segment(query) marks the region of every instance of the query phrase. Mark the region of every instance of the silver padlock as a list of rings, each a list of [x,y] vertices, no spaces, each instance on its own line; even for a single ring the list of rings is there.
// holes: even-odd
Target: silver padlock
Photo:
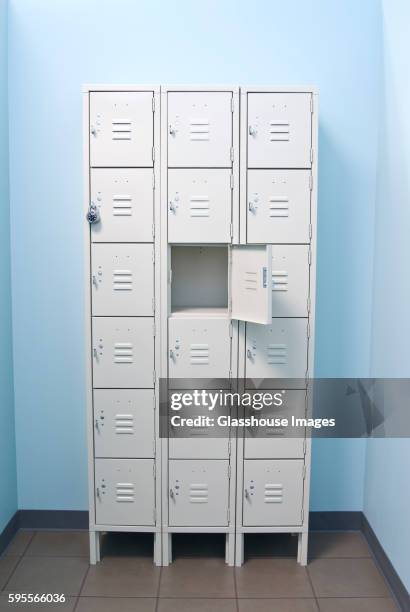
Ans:
[[[92,202],[89,207],[88,211],[86,215],[86,218],[89,223],[92,224],[98,223],[100,220],[100,214],[98,209],[96,205]]]

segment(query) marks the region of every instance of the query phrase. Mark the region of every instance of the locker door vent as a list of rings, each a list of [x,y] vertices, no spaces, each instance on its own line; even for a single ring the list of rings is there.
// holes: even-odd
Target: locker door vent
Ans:
[[[205,119],[191,119],[189,125],[189,137],[191,141],[210,141],[210,125],[209,120]]]
[[[116,488],[116,501],[120,503],[133,503],[135,500],[135,486],[131,483],[117,483]]]
[[[285,271],[281,271],[275,270],[277,271],[272,271],[272,291],[288,291],[288,273]]]
[[[266,483],[264,490],[264,503],[283,503],[283,484],[278,484]]]
[[[209,365],[209,344],[190,344],[190,365]]]
[[[133,275],[131,270],[119,269],[121,270],[113,270],[113,287],[114,291],[131,291],[133,287]]]
[[[250,291],[256,291],[257,289],[257,273],[254,271],[247,271],[243,280],[244,284],[245,290]]]
[[[128,119],[116,119],[112,121],[112,140],[131,140],[131,121]]]
[[[209,198],[206,196],[192,196],[190,199],[189,209],[190,211],[190,217],[209,217],[210,215]]]
[[[115,343],[114,348],[114,363],[133,363],[133,343]]]
[[[131,206],[132,199],[130,195],[113,195],[113,202],[112,206],[113,210],[113,216],[132,216],[132,204]]]
[[[132,414],[117,414],[115,417],[115,434],[134,434],[134,418]]]
[[[290,137],[290,126],[289,121],[283,120],[271,120],[269,123],[270,127],[269,128],[269,135],[270,141],[289,141]]]
[[[289,199],[284,196],[271,196],[269,199],[269,217],[289,217]]]
[[[205,483],[200,483],[198,484],[190,484],[189,497],[190,503],[208,503],[208,485]]]
[[[287,344],[269,344],[267,347],[267,360],[268,364],[287,364]]]

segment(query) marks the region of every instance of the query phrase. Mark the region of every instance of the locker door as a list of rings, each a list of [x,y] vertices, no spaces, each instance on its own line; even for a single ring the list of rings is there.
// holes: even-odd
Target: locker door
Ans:
[[[169,318],[169,379],[229,379],[231,364],[231,325],[229,319],[225,318],[204,319],[190,318]]]
[[[168,96],[168,167],[231,167],[232,127],[232,93],[226,92],[170,92]]]
[[[154,388],[154,319],[150,317],[141,318],[129,317],[93,317],[93,388]]]
[[[90,165],[108,167],[153,167],[153,92],[91,92],[90,97]]]
[[[312,95],[308,93],[248,93],[248,168],[311,168],[311,105]]]
[[[229,486],[229,462],[224,460],[207,460],[202,461],[188,460],[169,460],[169,526],[228,526]]]
[[[259,246],[247,245],[245,246],[233,246],[231,250],[231,278],[230,282],[231,302],[231,314],[232,318],[266,325],[271,322],[272,312],[271,269],[272,258],[270,245]]]
[[[96,513],[96,523],[103,525],[154,525],[155,495],[154,461],[150,459],[95,459]]]
[[[272,245],[272,317],[308,317],[309,282],[309,249],[308,245]]]
[[[246,459],[279,458],[304,458],[304,449],[305,427],[298,428],[294,427],[283,428],[279,427],[266,427],[260,428],[250,427],[245,429],[245,436],[244,455]],[[283,398],[284,404],[280,407],[271,407],[267,406],[258,411],[257,416],[261,418],[287,418],[291,424],[292,414],[297,418],[306,418],[306,390],[298,389],[286,389]],[[272,394],[276,391],[271,391]]]
[[[250,170],[247,177],[248,183],[247,191],[248,195],[247,210],[247,240],[251,243],[309,243],[311,181],[310,180],[310,170]]]
[[[304,379],[307,369],[307,319],[278,318],[273,320],[269,327],[251,324],[246,325],[246,351],[245,378],[284,379]]]
[[[227,243],[231,241],[231,173],[229,169],[216,169],[196,170],[174,169],[168,171],[168,240],[172,243]]]
[[[303,491],[303,474],[304,464],[303,460],[244,460],[244,485],[243,526],[298,526],[302,524]]]
[[[92,312],[94,316],[152,316],[154,311],[154,246],[150,244],[93,244],[92,249],[92,277],[91,281],[92,291]]]
[[[96,389],[93,394],[94,400],[94,441],[96,457],[133,458],[154,458],[154,391],[147,389]]]
[[[112,169],[108,168],[94,168],[90,170],[91,180],[91,202],[98,207],[100,215],[100,222],[91,225],[91,242],[153,242],[153,170],[141,168]]]

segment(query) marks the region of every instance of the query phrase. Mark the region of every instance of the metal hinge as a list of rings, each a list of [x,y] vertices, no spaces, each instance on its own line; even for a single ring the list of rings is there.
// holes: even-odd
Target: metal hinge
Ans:
[[[310,172],[309,179],[309,186],[311,192],[313,188],[313,174],[314,173]]]
[[[310,160],[311,164],[313,164],[314,156],[314,151],[312,147],[310,150]]]
[[[155,387],[156,379],[156,370],[153,370],[153,381]]]
[[[307,469],[306,467],[306,464],[304,464],[303,467],[302,473],[303,481],[306,477]]]
[[[155,250],[153,246],[152,251],[152,262],[155,263]]]
[[[153,409],[155,412],[156,408],[156,395],[154,391],[153,398]]]
[[[310,323],[308,319],[307,326],[307,338],[310,338]]]
[[[232,378],[232,372],[230,369],[228,375],[229,376],[229,380],[233,379]]]
[[[153,145],[152,150],[152,160],[155,161],[155,148]]]
[[[307,299],[307,312],[310,313],[311,305],[311,300],[309,296]]]
[[[228,454],[230,457],[231,453],[231,438],[229,438],[228,441]]]
[[[233,114],[234,110],[234,98],[232,95],[231,100],[231,111]]]
[[[230,175],[230,185],[231,191],[234,187],[234,176],[232,172]]]
[[[155,98],[153,95],[152,100],[152,111],[155,112]]]
[[[155,191],[155,172],[153,172],[152,177],[152,186]]]
[[[155,439],[153,439],[153,454],[155,458],[156,452],[156,446]]]
[[[303,453],[305,456],[307,448],[307,443],[306,438],[304,438],[303,443]]]
[[[156,477],[156,470],[155,461],[153,464],[153,476],[155,480]]]
[[[229,335],[231,339],[233,336],[233,326],[232,321],[229,326]]]
[[[310,108],[312,114],[314,111],[314,102],[313,93],[311,96],[310,103]]]
[[[153,222],[152,227],[152,235],[154,239],[155,236],[155,225]]]
[[[232,240],[233,236],[233,225],[234,224],[230,223],[230,237]]]
[[[153,516],[154,524],[156,524],[156,509],[154,506],[153,511]]]
[[[230,159],[233,163],[234,159],[234,149],[232,146],[230,149]]]
[[[155,313],[155,297],[153,297],[152,300],[152,311],[154,315]]]
[[[153,326],[153,335],[155,338],[156,334],[156,325],[154,321]]]
[[[228,464],[228,479],[232,478],[231,477],[231,466],[232,465]]]
[[[227,513],[227,522],[229,525],[230,521],[230,510],[228,506]]]
[[[171,284],[172,282],[172,269],[169,270],[169,276],[168,274],[169,278],[168,283]]]
[[[311,239],[313,235],[313,228],[311,222],[309,225],[309,239]]]
[[[303,524],[304,518],[304,509],[302,506],[301,513],[301,521]]]
[[[308,263],[309,267],[311,265],[312,257],[311,247],[309,245],[308,254]]]

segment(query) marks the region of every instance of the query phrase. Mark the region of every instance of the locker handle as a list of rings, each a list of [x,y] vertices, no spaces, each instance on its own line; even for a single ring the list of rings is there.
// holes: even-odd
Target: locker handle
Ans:
[[[95,427],[97,430],[98,432],[99,430],[99,424],[98,419],[95,419]]]
[[[250,359],[252,359],[253,355],[252,356],[252,352],[248,347],[247,352],[247,357]]]
[[[254,214],[256,214],[258,206],[253,202],[249,201],[248,206],[249,211],[253,213]]]
[[[248,499],[249,499],[249,493],[247,488],[246,487],[244,491],[245,495],[245,498]]]
[[[251,125],[249,125],[248,129],[249,135],[254,136],[256,136],[257,132],[257,129],[255,128]]]
[[[176,133],[176,129],[171,125],[173,124],[169,124],[169,134],[171,135],[175,135]]]
[[[174,362],[175,360],[175,354],[172,348],[171,350],[170,348],[169,352],[170,360],[171,358]]]
[[[170,488],[169,493],[170,498],[173,499],[174,499],[174,493],[172,488]]]
[[[93,354],[95,359],[98,359],[98,353],[96,348],[93,348]]]
[[[96,489],[96,495],[99,500],[100,498],[100,490],[98,486]]]

